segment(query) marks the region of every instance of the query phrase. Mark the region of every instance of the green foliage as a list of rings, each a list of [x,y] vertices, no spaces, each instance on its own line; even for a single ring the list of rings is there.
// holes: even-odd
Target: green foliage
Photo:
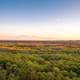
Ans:
[[[37,52],[37,53],[33,50],[30,51],[30,53],[24,53],[22,52],[18,53],[20,52],[13,53],[16,51],[0,51],[0,80],[80,80],[80,55],[77,51],[77,53],[67,51],[69,50],[62,52],[64,51],[58,51],[55,53],[54,51],[50,51],[52,49],[49,49],[49,51],[38,51]],[[37,50],[37,48],[35,49]]]

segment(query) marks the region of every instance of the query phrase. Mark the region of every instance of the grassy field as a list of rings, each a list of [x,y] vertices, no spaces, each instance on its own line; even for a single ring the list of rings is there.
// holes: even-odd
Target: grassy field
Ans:
[[[80,80],[80,41],[0,41],[0,80]]]

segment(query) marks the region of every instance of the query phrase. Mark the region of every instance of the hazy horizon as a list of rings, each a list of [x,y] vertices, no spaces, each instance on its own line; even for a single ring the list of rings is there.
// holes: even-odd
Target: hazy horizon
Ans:
[[[78,0],[0,0],[0,40],[19,40],[17,39],[22,40],[80,40],[80,8],[80,1]]]

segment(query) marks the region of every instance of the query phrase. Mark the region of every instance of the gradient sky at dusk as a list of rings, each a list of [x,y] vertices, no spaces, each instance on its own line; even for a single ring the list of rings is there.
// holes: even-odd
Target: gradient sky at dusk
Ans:
[[[12,39],[15,39],[21,37],[25,36],[23,37],[29,36],[30,39],[35,36],[35,39],[41,38],[48,39],[65,40],[63,39],[71,40],[80,39],[80,0],[0,0],[0,37],[1,35],[0,39],[4,39],[3,37],[7,36],[6,37],[8,38],[4,38],[6,39],[11,38],[13,37],[8,37],[11,36],[18,36],[15,38]]]

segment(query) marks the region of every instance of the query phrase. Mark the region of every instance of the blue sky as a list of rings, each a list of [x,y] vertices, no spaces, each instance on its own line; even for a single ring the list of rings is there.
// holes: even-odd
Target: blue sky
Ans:
[[[80,0],[0,0],[0,35],[17,36],[25,35],[32,36],[47,37],[49,39],[55,39],[59,40],[64,39],[80,39],[80,35],[79,37],[80,31]]]

